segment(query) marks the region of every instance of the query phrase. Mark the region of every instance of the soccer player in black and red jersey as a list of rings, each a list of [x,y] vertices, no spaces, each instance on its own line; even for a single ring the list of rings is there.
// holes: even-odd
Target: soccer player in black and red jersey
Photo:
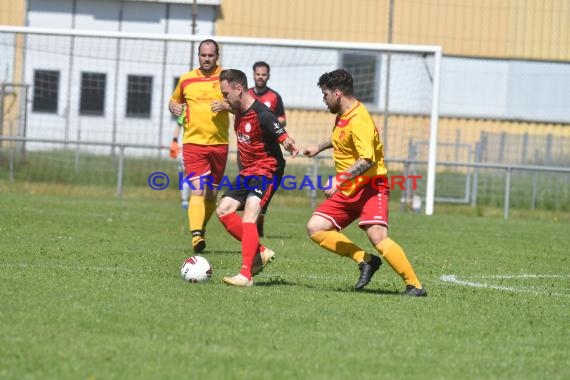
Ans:
[[[222,71],[219,78],[221,91],[226,101],[235,113],[234,129],[237,137],[238,154],[241,164],[239,175],[220,199],[216,212],[221,222],[229,233],[242,243],[242,265],[239,275],[224,277],[223,281],[230,285],[245,287],[253,284],[252,276],[260,272],[263,267],[273,259],[274,252],[260,244],[256,221],[262,209],[271,199],[277,188],[285,169],[285,161],[279,143],[294,157],[299,153],[298,147],[279,122],[273,112],[249,93],[246,74],[239,70],[231,69]],[[243,213],[241,218],[236,212],[243,207]]]
[[[278,120],[282,127],[286,127],[286,118],[283,101],[279,93],[267,86],[267,83],[270,78],[270,68],[269,64],[263,61],[258,61],[253,64],[253,74],[255,86],[248,90],[251,95],[257,100],[265,105],[274,112]],[[264,223],[267,206],[262,209],[257,221],[257,227],[259,236],[264,238]]]

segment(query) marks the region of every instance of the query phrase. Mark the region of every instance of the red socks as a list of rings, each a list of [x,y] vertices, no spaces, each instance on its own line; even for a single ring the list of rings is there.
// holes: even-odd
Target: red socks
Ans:
[[[241,242],[243,233],[242,224],[242,219],[238,214],[234,212],[234,213],[227,214],[219,218],[220,222],[224,225],[225,229],[236,239]]]
[[[241,218],[236,212],[227,214],[219,218],[220,222],[224,225],[225,229],[236,239],[242,242],[242,268],[240,273],[250,279],[251,279],[251,267],[255,256],[257,252],[264,251],[265,247],[259,244],[259,237],[256,223],[243,223]]]
[[[258,251],[259,245],[259,237],[256,223],[243,223],[242,226],[243,230],[242,249],[242,267],[240,273],[249,279],[251,279],[251,269],[254,259],[254,258]]]

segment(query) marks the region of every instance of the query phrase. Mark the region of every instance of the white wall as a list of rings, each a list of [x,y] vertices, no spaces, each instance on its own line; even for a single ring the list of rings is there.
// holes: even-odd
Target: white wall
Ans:
[[[506,116],[518,119],[527,119],[551,121],[561,121],[570,122],[570,63],[554,63],[514,61],[510,63],[508,83],[508,102],[506,110]]]
[[[191,43],[124,40],[119,45],[115,39],[58,37],[30,35],[27,39],[27,51],[25,61],[25,83],[32,84],[35,69],[59,70],[60,74],[58,113],[52,114],[29,112],[29,137],[81,139],[110,142],[115,135],[117,142],[168,145],[174,123],[166,107],[171,94],[174,78],[189,70],[191,59],[197,67],[197,43],[191,53]],[[440,115],[445,116],[518,119],[537,121],[570,122],[570,63],[553,63],[444,57],[442,62],[440,104]],[[74,0],[29,0],[28,26],[37,27],[153,33],[191,34],[192,5],[145,1],[83,0]],[[319,75],[341,66],[341,52],[333,49],[254,46],[221,44],[221,65],[225,68],[238,68],[247,73],[252,84],[251,65],[258,60],[266,60],[272,67],[270,85],[282,95],[286,108],[307,108],[324,109],[321,92],[316,85]],[[390,89],[390,111],[396,113],[427,114],[430,108],[433,66],[433,59],[419,55],[405,55],[393,54],[392,59]],[[79,116],[81,72],[107,73],[104,116]],[[152,108],[150,118],[126,118],[127,78],[128,74],[153,76]],[[215,35],[216,6],[200,5],[197,33],[203,35]],[[377,76],[379,87],[375,103],[369,108],[383,110],[386,62],[386,55],[378,58]],[[0,68],[9,64],[10,54],[0,58]]]
[[[555,63],[511,60],[493,60],[444,57],[442,67],[441,97],[440,110],[443,116],[461,116],[555,122],[570,122],[570,63]]]
[[[32,112],[30,107],[28,125],[29,137],[100,141],[110,141],[116,136],[115,142],[150,144],[168,143],[174,124],[166,108],[172,89],[173,78],[188,70],[190,63],[190,43],[169,43],[168,54],[164,55],[165,42],[124,40],[119,43],[114,39],[75,38],[31,35],[27,40],[28,49],[25,64],[25,82],[33,84],[34,70],[58,70],[60,74],[58,109],[56,114]],[[76,0],[74,9],[74,0],[29,0],[28,26],[36,27],[165,34],[191,34],[192,4],[167,4],[163,2],[150,2],[107,0]],[[82,72],[106,73],[105,112],[103,116],[79,116],[81,76]],[[152,104],[150,118],[126,118],[127,75],[147,75],[153,78]],[[208,35],[215,32],[216,7],[208,5],[199,5],[196,33]],[[163,62],[181,62],[176,65],[164,66]],[[117,56],[122,62],[117,66]]]
[[[13,72],[14,66],[15,52],[13,49],[3,48],[2,50],[2,54],[0,54],[0,82],[13,82]],[[7,47],[15,45],[15,34],[0,34],[0,46],[4,46]]]

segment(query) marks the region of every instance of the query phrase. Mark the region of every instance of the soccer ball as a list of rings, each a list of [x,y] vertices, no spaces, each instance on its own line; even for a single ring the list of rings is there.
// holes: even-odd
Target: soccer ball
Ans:
[[[213,273],[212,269],[208,261],[203,257],[198,255],[187,258],[183,263],[181,269],[181,275],[184,280],[193,283],[209,281]]]

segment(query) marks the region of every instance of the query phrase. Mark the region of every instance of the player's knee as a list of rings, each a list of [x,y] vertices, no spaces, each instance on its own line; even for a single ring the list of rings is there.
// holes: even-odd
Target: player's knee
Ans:
[[[216,209],[216,215],[220,218],[230,213],[230,210],[226,207],[221,206],[223,205],[218,205],[218,206]]]
[[[307,235],[312,238],[313,235],[322,230],[322,228],[319,223],[317,223],[312,217],[308,222],[306,228]]]
[[[368,237],[370,242],[375,246],[387,238],[388,238],[388,229],[386,226],[382,225],[370,225],[365,228]]]
[[[316,233],[329,231],[335,229],[335,227],[329,220],[317,215],[313,215],[310,219],[307,224],[306,229],[308,236],[314,240],[313,237]]]

